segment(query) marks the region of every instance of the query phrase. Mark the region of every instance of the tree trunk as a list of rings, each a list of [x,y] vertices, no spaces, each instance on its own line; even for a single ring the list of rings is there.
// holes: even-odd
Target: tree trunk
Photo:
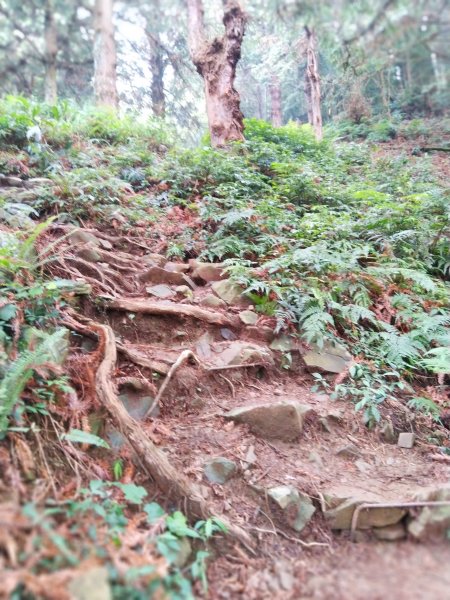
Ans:
[[[56,60],[58,48],[57,45],[57,31],[53,4],[53,0],[46,0],[45,9],[45,32],[44,34],[45,42],[45,101],[49,104],[55,104],[57,100],[57,75]]]
[[[165,103],[164,82],[165,62],[161,50],[161,45],[158,33],[152,33],[148,27],[146,33],[150,49],[150,57],[149,62],[152,76],[151,89],[152,110],[154,115],[160,117],[164,117],[165,113]]]
[[[234,86],[237,65],[241,55],[241,47],[245,31],[246,16],[238,0],[223,0],[223,22],[225,30],[223,37],[207,40],[204,29],[204,16],[202,0],[187,0],[190,53],[195,67],[204,80],[206,103],[211,143],[215,147],[225,146],[228,142],[243,140],[244,127],[239,95]]]
[[[94,89],[96,104],[118,108],[117,78],[116,69],[116,48],[114,35],[113,16],[113,0],[95,0],[94,17],[95,38],[94,41]]]
[[[317,140],[320,141],[323,135],[322,128],[321,101],[320,79],[318,67],[317,52],[316,48],[317,44],[316,36],[315,32],[307,27],[305,27],[306,35],[306,57],[307,61],[305,77],[305,92],[308,111],[308,122],[312,125]]]
[[[281,86],[279,77],[275,73],[271,77],[270,89],[271,105],[271,122],[274,127],[281,127],[283,122],[282,113],[282,105]]]

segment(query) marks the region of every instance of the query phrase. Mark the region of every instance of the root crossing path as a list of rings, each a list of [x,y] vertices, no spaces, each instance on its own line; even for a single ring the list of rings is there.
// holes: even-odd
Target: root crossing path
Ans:
[[[382,598],[392,589],[405,591],[401,598],[445,598],[448,594],[450,579],[447,567],[450,551],[443,538],[450,521],[449,463],[435,460],[425,437],[418,434],[411,448],[398,447],[395,439],[399,431],[409,432],[407,417],[397,406],[391,406],[391,431],[367,431],[350,402],[333,402],[328,395],[310,392],[313,382],[307,363],[317,359],[312,350],[288,335],[274,335],[272,319],[257,312],[241,288],[227,278],[223,265],[198,262],[178,263],[148,251],[142,243],[127,237],[59,226],[50,231],[56,258],[47,263],[45,269],[76,282],[77,306],[65,311],[61,321],[73,333],[69,363],[74,382],[91,382],[79,394],[89,395],[95,389],[96,406],[106,412],[102,433],[119,454],[130,447],[133,461],[150,479],[160,500],[168,505],[181,507],[193,520],[216,516],[229,530],[209,569],[212,598]],[[336,376],[344,380],[352,358],[336,350],[325,356],[343,369],[325,375],[331,383]],[[429,502],[441,502],[440,508],[423,506]],[[355,544],[349,539],[353,522],[354,533]],[[283,369],[289,354],[290,370]]]

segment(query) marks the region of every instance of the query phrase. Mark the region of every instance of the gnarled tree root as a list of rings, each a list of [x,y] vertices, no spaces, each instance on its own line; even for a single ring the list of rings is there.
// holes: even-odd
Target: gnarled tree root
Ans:
[[[116,361],[116,343],[114,333],[110,327],[89,321],[89,326],[96,331],[99,337],[100,346],[103,350],[103,357],[98,367],[96,375],[96,390],[99,400],[108,412],[115,425],[122,433],[138,456],[143,466],[155,482],[161,491],[183,503],[189,516],[202,519],[209,518],[214,514],[201,495],[197,487],[181,474],[169,461],[167,457],[148,437],[139,423],[130,416],[117,396],[113,378]],[[225,525],[230,535],[251,550],[253,544],[251,538],[242,528],[230,523],[223,516],[218,516],[219,520]]]
[[[240,322],[238,317],[226,315],[217,311],[212,311],[196,306],[168,301],[158,302],[145,299],[135,299],[119,298],[107,303],[108,308],[123,310],[134,313],[140,313],[158,315],[168,315],[192,317],[206,322],[211,324],[224,325],[235,327],[239,327]]]

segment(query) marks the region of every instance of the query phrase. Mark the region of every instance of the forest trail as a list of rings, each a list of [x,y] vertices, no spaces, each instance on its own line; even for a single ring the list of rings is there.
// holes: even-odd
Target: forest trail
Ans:
[[[3,379],[16,393],[3,420],[4,442],[0,447],[0,520],[8,525],[0,538],[0,566],[5,572],[4,587],[12,591],[24,583],[38,599],[73,600],[66,586],[100,568],[107,593],[125,599],[132,589],[147,594],[146,572],[137,583],[126,578],[141,568],[159,568],[157,584],[171,592],[189,584],[182,597],[239,598],[378,599],[394,593],[396,598],[446,598],[448,586],[446,533],[450,525],[449,413],[445,371],[418,370],[420,352],[396,356],[409,332],[431,333],[422,353],[445,337],[444,291],[420,270],[402,269],[401,277],[393,275],[389,242],[395,243],[395,228],[419,227],[433,215],[432,240],[441,240],[440,204],[413,214],[417,224],[406,221],[433,169],[444,179],[446,167],[440,156],[417,157],[411,142],[396,161],[394,143],[372,149],[348,145],[338,150],[357,154],[339,167],[346,189],[339,192],[334,171],[325,174],[329,193],[354,204],[324,218],[281,197],[270,198],[266,173],[260,195],[263,213],[255,212],[253,182],[243,205],[234,201],[243,179],[259,173],[252,162],[237,169],[233,153],[195,152],[190,158],[202,165],[200,172],[171,161],[160,176],[142,171],[136,190],[124,179],[125,173],[97,180],[99,170],[126,156],[124,148],[114,148],[83,142],[95,155],[88,173],[96,179],[94,188],[61,157],[66,180],[18,162],[14,150],[8,156],[8,174],[0,176],[0,194],[7,206],[0,232],[5,244],[6,297],[0,305],[11,377]],[[357,180],[359,170],[371,170],[383,190],[388,167],[394,184],[413,204],[398,205],[396,193],[382,193]],[[224,173],[223,186],[238,177],[239,185],[230,188],[230,210],[211,210],[224,201],[211,174],[211,153]],[[381,219],[385,245],[367,249],[366,228]],[[416,255],[416,232],[408,230],[405,256]],[[345,236],[332,254],[323,240],[334,240],[336,230]],[[386,331],[394,332],[392,346],[379,344]],[[289,178],[299,166],[295,161],[286,168]],[[329,154],[318,151],[322,164],[329,165]],[[38,355],[48,340],[49,359]],[[32,544],[45,539],[37,556]],[[429,197],[446,203],[433,188]],[[355,224],[348,228],[349,212],[355,213]],[[28,379],[21,388],[22,367]],[[281,189],[274,174],[270,184]],[[370,379],[358,378],[365,368]],[[318,177],[310,187],[324,185]]]
[[[450,552],[441,540],[440,521],[415,529],[414,523],[420,521],[420,509],[375,509],[361,511],[355,544],[350,539],[351,517],[359,503],[400,503],[421,500],[448,500],[450,464],[435,460],[425,432],[411,448],[400,448],[397,443],[398,432],[411,430],[408,415],[400,405],[389,406],[393,431],[368,431],[350,403],[333,401],[327,394],[310,392],[315,381],[303,358],[309,349],[283,335],[275,336],[268,318],[257,313],[238,287],[229,281],[218,264],[172,262],[147,250],[135,239],[115,238],[113,232],[56,227],[50,234],[54,243],[60,238],[57,263],[51,262],[52,273],[57,276],[60,268],[93,286],[96,300],[82,299],[78,312],[113,329],[118,349],[118,362],[114,374],[119,396],[145,435],[164,452],[171,464],[197,486],[209,508],[246,532],[256,544],[257,551],[234,544],[225,555],[221,552],[210,565],[210,598],[293,598],[378,599],[396,589],[396,598],[445,598],[450,580],[443,555]],[[97,350],[94,336],[87,331],[73,334],[69,366],[73,379],[89,381],[84,372]],[[99,424],[95,432],[107,439],[119,454],[126,449],[126,439],[101,410],[89,418]],[[396,541],[379,541],[384,531]],[[165,490],[154,489],[160,502],[164,495]],[[289,354],[290,370],[282,368]],[[75,330],[70,319],[65,324]],[[442,490],[438,498],[432,490]]]

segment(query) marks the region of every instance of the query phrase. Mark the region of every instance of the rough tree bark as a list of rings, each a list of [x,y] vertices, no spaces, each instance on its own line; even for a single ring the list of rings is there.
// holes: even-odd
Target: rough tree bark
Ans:
[[[244,131],[243,116],[240,107],[240,97],[234,86],[237,65],[241,55],[241,47],[245,31],[246,16],[238,0],[223,0],[223,22],[225,31],[223,36],[209,41],[205,33],[203,4],[201,0],[187,0],[190,53],[195,67],[204,80],[207,113],[212,146],[217,147],[225,146],[228,142],[242,140]]]
[[[148,26],[146,32],[146,34],[149,45],[150,53],[149,63],[152,75],[151,88],[152,111],[155,116],[162,117],[165,115],[165,102],[164,83],[165,61],[161,51],[161,46],[158,33],[151,32]]]
[[[307,62],[305,76],[305,92],[308,110],[308,122],[312,125],[317,140],[320,141],[323,135],[322,128],[321,99],[321,94],[320,79],[318,67],[317,50],[317,42],[316,35],[314,31],[305,26],[306,38],[306,58]]]
[[[118,108],[117,78],[116,69],[116,47],[114,35],[113,14],[113,0],[95,0],[94,17],[95,38],[94,41],[94,89],[96,104]]]
[[[271,79],[270,87],[271,109],[271,122],[274,127],[282,127],[282,100],[280,80],[277,74],[272,74]]]
[[[56,61],[58,49],[57,40],[57,31],[54,11],[53,0],[46,0],[45,7],[45,29],[44,33],[45,43],[45,101],[50,104],[55,104],[57,100],[57,70]]]

